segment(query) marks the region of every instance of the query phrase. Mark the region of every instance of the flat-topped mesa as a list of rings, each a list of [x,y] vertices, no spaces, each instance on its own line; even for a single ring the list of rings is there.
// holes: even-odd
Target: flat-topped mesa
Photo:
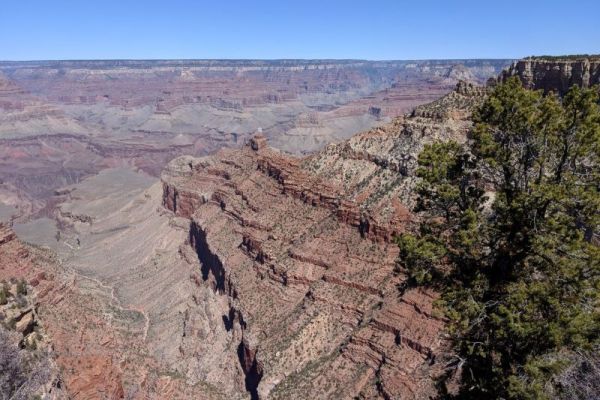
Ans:
[[[531,57],[515,62],[506,70],[501,74],[498,80],[503,81],[512,76],[518,76],[526,88],[531,89],[540,89],[545,91],[543,92],[555,91],[562,95],[573,85],[577,85],[581,87],[590,87],[600,83],[600,55],[582,55],[580,56],[546,57]]]

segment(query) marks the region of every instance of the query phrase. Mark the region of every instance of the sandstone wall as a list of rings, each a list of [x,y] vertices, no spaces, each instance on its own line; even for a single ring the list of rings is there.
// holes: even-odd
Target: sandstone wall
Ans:
[[[600,83],[600,56],[583,56],[579,57],[559,58],[561,57],[546,58],[530,58],[524,59],[512,64],[511,67],[504,71],[500,77],[501,81],[510,76],[519,76],[525,87],[532,89],[541,89],[546,92],[551,91],[556,91],[560,94],[564,94],[571,86],[576,85],[583,87],[589,87]]]

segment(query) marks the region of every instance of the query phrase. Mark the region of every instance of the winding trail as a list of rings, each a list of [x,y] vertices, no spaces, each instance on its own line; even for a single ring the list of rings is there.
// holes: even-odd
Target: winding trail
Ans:
[[[75,284],[77,278],[85,279],[92,282],[102,289],[110,293],[110,300],[108,305],[116,308],[126,313],[126,311],[140,313],[144,318],[144,326],[142,338],[142,342],[146,342],[150,326],[150,318],[145,310],[138,307],[127,307],[123,306],[120,299],[115,295],[115,287],[107,284],[96,278],[85,275],[78,271],[74,267],[63,264],[65,268],[65,273],[75,276],[73,280]],[[108,317],[107,320],[112,327],[112,319],[113,315],[111,313],[107,313]]]

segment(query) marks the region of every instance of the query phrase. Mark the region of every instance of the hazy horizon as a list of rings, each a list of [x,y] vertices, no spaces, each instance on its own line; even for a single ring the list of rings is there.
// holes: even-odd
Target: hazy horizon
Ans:
[[[475,60],[482,61],[513,60],[524,58],[531,56],[540,56],[531,54],[527,56],[515,58],[507,57],[481,58],[483,57],[465,58],[433,58],[411,59],[371,59],[349,58],[92,58],[68,59],[0,59],[0,63],[39,62],[88,62],[131,61],[148,62],[159,61],[163,62],[174,61],[187,61],[191,62],[204,61],[220,61],[235,62],[252,61],[271,62],[290,61],[288,62],[319,61],[352,62],[379,62],[383,63],[390,62],[407,62],[438,61],[464,61]],[[582,56],[598,56],[595,54],[582,54]]]

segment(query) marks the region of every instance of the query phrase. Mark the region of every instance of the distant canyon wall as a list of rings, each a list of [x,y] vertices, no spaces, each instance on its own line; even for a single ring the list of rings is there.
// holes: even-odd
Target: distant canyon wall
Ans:
[[[577,85],[581,87],[589,87],[600,83],[600,55],[594,56],[552,57],[532,57],[521,60],[512,64],[507,70],[503,71],[500,80],[504,80],[511,76],[519,76],[525,87],[532,89],[541,89],[546,92],[553,91],[563,94],[573,85]]]
[[[56,189],[77,182],[106,168],[128,166],[157,176],[167,162],[179,155],[205,156],[223,148],[239,147],[260,130],[274,147],[293,154],[308,154],[358,133],[386,123],[420,105],[439,98],[452,90],[459,79],[481,84],[509,64],[511,60],[436,60],[414,61],[312,60],[106,60],[102,61],[56,61],[0,62],[0,202],[17,207],[21,219],[52,213],[49,200]]]

